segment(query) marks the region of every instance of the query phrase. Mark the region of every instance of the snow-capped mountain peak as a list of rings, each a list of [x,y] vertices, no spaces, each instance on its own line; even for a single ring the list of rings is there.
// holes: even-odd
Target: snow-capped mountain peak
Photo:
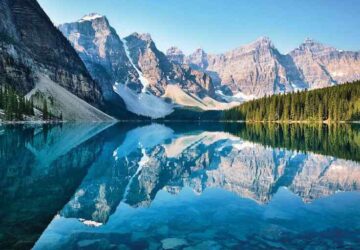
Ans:
[[[97,13],[90,13],[90,14],[83,16],[79,21],[79,22],[90,21],[97,20],[95,19],[105,18],[105,16]]]

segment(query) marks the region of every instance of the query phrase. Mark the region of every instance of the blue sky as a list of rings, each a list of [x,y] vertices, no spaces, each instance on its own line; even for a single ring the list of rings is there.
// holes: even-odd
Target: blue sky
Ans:
[[[360,50],[360,0],[253,0],[249,1],[241,0],[38,0],[55,24],[77,20],[86,14],[94,12],[106,15],[112,25],[122,37],[136,31],[140,33],[147,32],[151,34],[157,45],[163,51],[173,45],[177,46],[186,53],[190,53],[197,48],[201,47],[210,53],[221,53],[250,42],[262,36],[268,36],[279,50],[285,53],[296,47],[308,37],[344,50]]]

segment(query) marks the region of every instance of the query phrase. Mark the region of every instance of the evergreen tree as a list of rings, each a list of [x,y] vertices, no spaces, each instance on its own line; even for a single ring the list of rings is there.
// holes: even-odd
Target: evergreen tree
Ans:
[[[48,108],[46,99],[44,99],[43,104],[43,111],[42,109],[43,115],[43,119],[46,120],[49,118]]]
[[[323,105],[324,104],[320,103],[318,109],[318,119],[319,121],[323,121],[324,120]]]

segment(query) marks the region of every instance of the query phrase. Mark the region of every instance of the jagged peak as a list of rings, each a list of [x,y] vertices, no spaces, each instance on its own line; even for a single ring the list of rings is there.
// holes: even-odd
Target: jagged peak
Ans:
[[[204,49],[203,49],[199,47],[200,48],[198,48],[189,56],[202,56],[202,57],[207,55],[207,54]]]
[[[319,43],[316,41],[314,40],[316,39],[310,38],[309,37],[305,39],[303,43],[304,44],[308,44]]]
[[[92,13],[88,14],[82,17],[79,21],[80,22],[88,21],[92,21],[98,19],[105,19],[107,18],[103,15],[96,13]]]
[[[155,42],[152,39],[151,35],[148,33],[142,33],[134,32],[125,38],[125,40],[129,41],[129,39],[131,40],[136,39],[134,40],[139,40],[145,43],[149,47],[156,48]]]
[[[270,38],[267,36],[262,36],[258,38],[254,41],[256,42],[269,43],[271,43],[272,42]]]
[[[273,47],[273,44],[270,38],[266,36],[262,36],[262,37],[257,38],[255,41],[247,45],[244,46],[262,46]]]
[[[261,48],[264,49],[276,49],[270,38],[266,36],[263,36],[256,39],[256,40],[252,42],[237,48],[231,51],[227,52],[228,53],[233,53],[234,51],[238,51],[242,53],[244,52],[255,51]]]
[[[337,50],[336,48],[329,46],[319,42],[314,39],[308,38],[306,38],[304,42],[300,44],[300,46],[296,49],[295,50],[305,51],[318,52],[326,50],[326,51]]]
[[[170,47],[167,51],[167,55],[182,55],[184,54],[182,50],[175,46]]]
[[[204,49],[200,47],[196,49],[195,52],[197,53],[201,53],[205,54],[206,53]]]
[[[129,37],[131,37],[132,36],[137,38],[138,39],[145,41],[151,42],[152,40],[152,38],[150,34],[148,33],[141,33],[136,32],[132,33]]]
[[[299,46],[304,46],[308,47],[315,46],[319,46],[326,47],[325,45],[319,42],[314,39],[310,38],[306,38],[302,44]]]
[[[152,37],[151,37],[150,33],[142,33],[140,36],[141,39],[147,41],[152,41]]]

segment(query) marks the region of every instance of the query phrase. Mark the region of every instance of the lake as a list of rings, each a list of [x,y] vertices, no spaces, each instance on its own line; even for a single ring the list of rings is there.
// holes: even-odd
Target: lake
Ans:
[[[164,124],[148,123],[66,123],[55,125],[0,125],[0,249],[132,249],[355,249],[360,247],[360,125],[353,124],[325,125],[299,125],[223,123],[168,123]]]

